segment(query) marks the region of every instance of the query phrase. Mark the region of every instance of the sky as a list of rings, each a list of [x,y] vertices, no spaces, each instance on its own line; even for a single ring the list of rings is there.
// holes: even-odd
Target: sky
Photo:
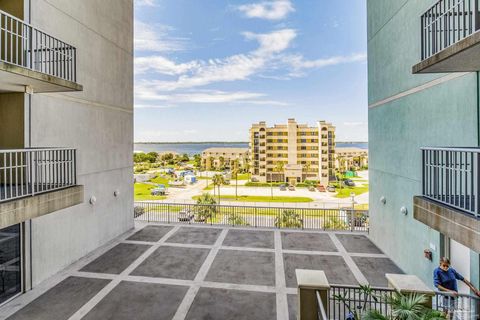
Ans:
[[[135,132],[135,142],[232,141],[248,141],[249,128],[254,123],[265,121],[270,125],[287,122],[287,118],[295,118],[298,122],[313,125],[319,120],[331,121],[336,127],[336,141],[368,141],[367,117],[366,0],[135,0]]]

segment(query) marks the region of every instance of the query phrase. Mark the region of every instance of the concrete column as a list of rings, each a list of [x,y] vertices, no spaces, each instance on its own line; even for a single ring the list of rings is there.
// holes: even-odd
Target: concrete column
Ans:
[[[414,275],[394,274],[385,274],[388,281],[389,287],[394,289],[398,292],[407,295],[416,293],[425,295],[428,299],[425,306],[432,309],[432,299],[435,295],[435,292],[428,287],[421,279]]]
[[[316,291],[319,291],[323,305],[325,310],[329,310],[327,308],[328,298],[330,287],[329,283],[324,272],[316,270],[295,269],[298,286],[298,308],[297,319],[302,320],[318,320],[317,302]]]

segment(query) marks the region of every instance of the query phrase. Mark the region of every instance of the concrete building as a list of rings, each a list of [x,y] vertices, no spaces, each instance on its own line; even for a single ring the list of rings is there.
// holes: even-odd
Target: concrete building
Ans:
[[[299,124],[293,119],[289,119],[287,124],[278,124],[268,128],[265,122],[260,122],[251,126],[250,133],[251,172],[253,177],[262,182],[285,182],[293,184],[309,179],[319,180],[321,184],[327,185],[330,179],[334,179],[335,175],[334,159],[335,149],[335,127],[331,124],[324,121],[318,121],[315,127],[310,127],[306,124]]]
[[[363,167],[363,168],[368,166],[368,150],[359,148],[351,147],[337,147],[335,150],[335,166],[338,170],[342,171],[351,170],[357,170]]]
[[[244,168],[249,161],[249,152],[248,148],[207,148],[202,153],[202,165],[206,170],[210,170],[224,168],[232,169],[235,165],[235,161],[239,160],[238,161],[239,168]]]
[[[478,147],[480,143],[479,73],[480,65],[478,44],[480,37],[478,21],[479,14],[477,1],[463,0],[453,2],[412,0],[367,0],[368,13],[369,144],[370,206],[371,239],[407,273],[416,274],[432,287],[432,272],[441,256],[449,256],[454,267],[479,287],[480,224]],[[468,290],[463,285],[459,291]]]
[[[133,1],[99,0],[87,1],[0,0],[1,28],[0,33],[0,226],[2,237],[0,243],[1,269],[6,271],[3,280],[7,288],[0,293],[0,303],[31,289],[66,266],[133,227],[133,188],[132,161],[133,139]]]

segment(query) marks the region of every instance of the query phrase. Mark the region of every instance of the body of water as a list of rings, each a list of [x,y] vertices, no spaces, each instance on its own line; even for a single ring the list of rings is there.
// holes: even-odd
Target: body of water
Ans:
[[[134,150],[138,152],[159,152],[157,153],[166,152],[174,152],[180,154],[185,154],[185,153],[189,155],[200,154],[206,149],[215,147],[248,148],[248,142],[230,143],[212,142],[214,143],[134,143]],[[364,142],[353,142],[351,143],[337,143],[336,146],[339,147],[354,147],[364,149],[368,149],[368,143]]]

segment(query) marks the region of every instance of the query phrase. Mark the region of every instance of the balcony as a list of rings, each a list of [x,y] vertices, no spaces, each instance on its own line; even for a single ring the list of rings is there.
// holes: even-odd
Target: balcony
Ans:
[[[414,197],[414,218],[454,240],[480,253],[480,148],[422,148],[422,195]]]
[[[0,150],[0,228],[14,224],[78,204],[83,202],[83,186],[78,186],[76,182],[76,149],[51,148],[53,149],[31,149],[9,150]]]
[[[37,93],[44,92],[56,92],[80,91],[84,88],[76,82],[77,77],[76,68],[76,48],[44,32],[5,12],[0,10],[0,91]]]
[[[202,222],[195,221],[180,223],[176,206],[157,203],[136,203],[145,208],[145,212],[136,217],[136,228],[83,258],[63,271],[60,275],[9,303],[0,312],[0,319],[13,315],[13,319],[66,319],[70,318],[101,319],[244,319],[257,320],[295,319],[298,311],[297,304],[298,281],[295,269],[323,269],[331,282],[344,286],[370,283],[375,286],[387,287],[386,273],[401,273],[397,266],[370,241],[365,232],[353,232],[349,230],[325,232],[315,229],[322,224],[308,224],[308,231],[273,228],[275,218],[266,212],[282,212],[284,208],[257,208],[259,215],[247,221],[269,222],[270,229],[264,224],[258,224],[256,229],[229,223],[226,207],[215,211],[222,213],[222,217]],[[318,221],[339,214],[338,210],[319,210]],[[252,208],[239,206],[235,212],[244,218]],[[340,225],[336,219],[332,226]],[[238,216],[230,221],[239,221]]]
[[[427,10],[421,17],[421,62],[413,66],[412,70],[413,74],[420,73],[467,72],[476,71],[480,70],[480,62],[478,58],[480,54],[480,33],[476,32],[480,29],[480,23],[479,0],[440,0]]]

